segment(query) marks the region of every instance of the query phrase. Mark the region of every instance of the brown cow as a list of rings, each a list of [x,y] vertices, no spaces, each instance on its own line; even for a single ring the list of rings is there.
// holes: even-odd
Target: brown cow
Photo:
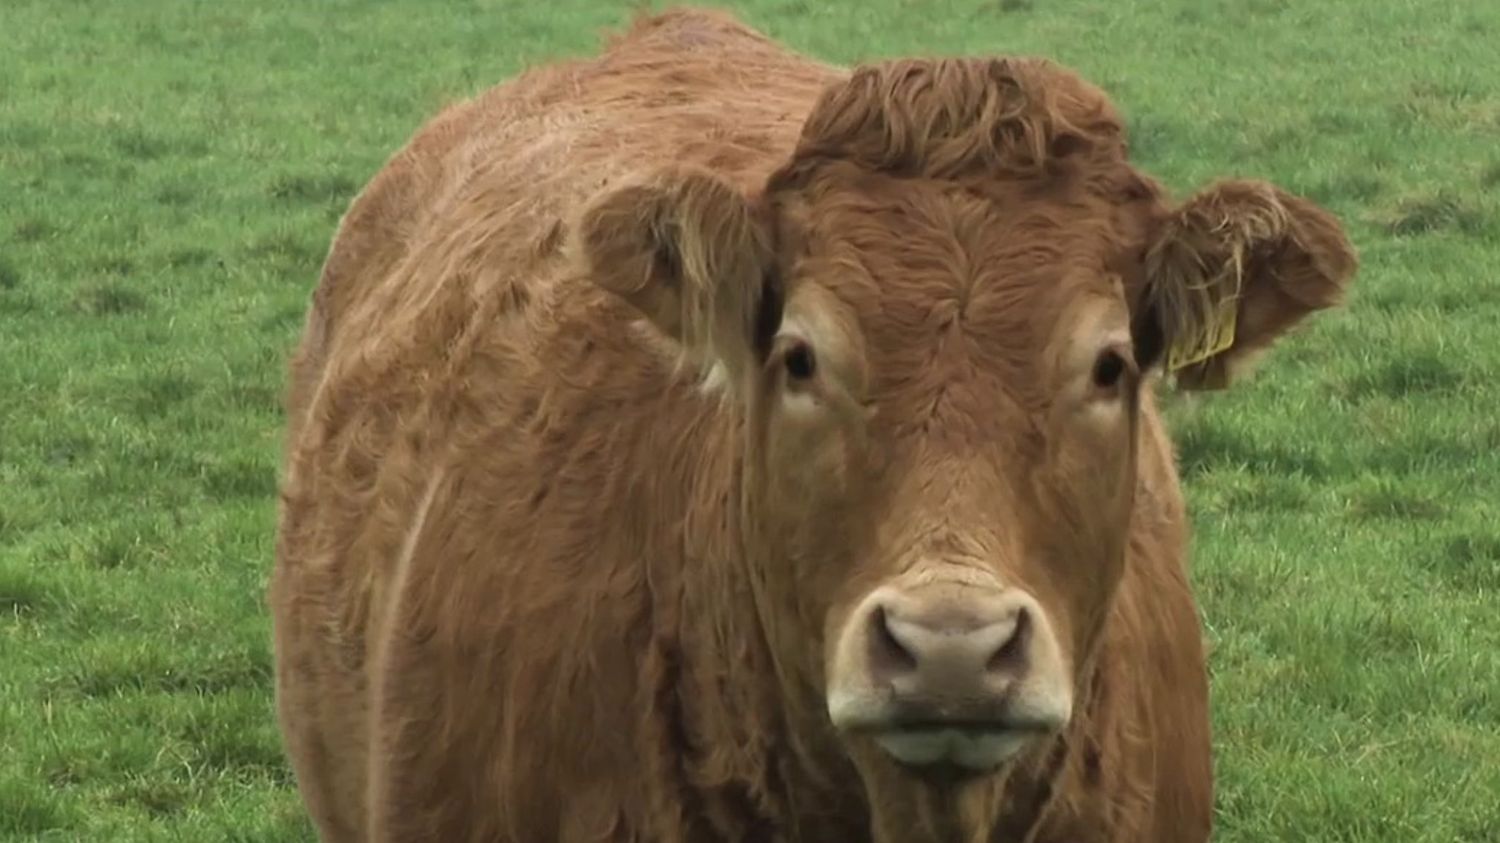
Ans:
[[[1184,503],[1152,389],[1165,373],[1186,388],[1218,388],[1300,319],[1340,301],[1357,261],[1337,221],[1310,203],[1260,181],[1219,182],[1178,205],[1128,163],[1120,118],[1102,92],[1051,62],[1019,58],[899,60],[842,70],[797,56],[722,14],[678,11],[642,20],[595,58],[541,68],[442,113],[381,171],[341,223],[292,370],[289,436],[273,601],[280,720],[303,797],[325,841],[1044,841],[1204,841],[1211,830],[1212,789],[1204,650],[1185,568]]]

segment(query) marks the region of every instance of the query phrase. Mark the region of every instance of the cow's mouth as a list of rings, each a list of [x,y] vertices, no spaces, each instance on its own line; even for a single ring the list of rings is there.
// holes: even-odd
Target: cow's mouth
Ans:
[[[876,744],[902,767],[926,777],[939,778],[966,778],[994,772],[1041,736],[1040,730],[1028,727],[1010,728],[996,724],[950,724],[932,723],[875,731],[872,736]]]

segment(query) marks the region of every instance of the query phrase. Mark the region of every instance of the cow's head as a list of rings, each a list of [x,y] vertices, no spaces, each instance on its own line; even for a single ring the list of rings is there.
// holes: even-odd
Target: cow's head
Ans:
[[[864,776],[877,769],[985,775],[1070,719],[1080,678],[1120,580],[1128,545],[1152,377],[1165,371],[1186,388],[1224,387],[1249,359],[1310,313],[1338,303],[1357,261],[1335,218],[1266,182],[1219,182],[1175,207],[1127,164],[1118,115],[1100,91],[1046,61],[947,60],[866,66],[824,95],[807,120],[795,155],[749,197],[708,172],[672,168],[600,196],[582,217],[577,234],[596,282],[633,303],[692,358],[716,368],[744,416],[751,581],[784,680],[816,695]]]

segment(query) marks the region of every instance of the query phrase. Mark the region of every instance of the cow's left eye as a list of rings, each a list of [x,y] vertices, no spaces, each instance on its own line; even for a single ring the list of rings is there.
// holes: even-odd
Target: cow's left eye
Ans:
[[[1099,354],[1092,370],[1092,382],[1096,389],[1103,391],[1116,391],[1130,364],[1126,358],[1118,351],[1114,349],[1106,349]]]

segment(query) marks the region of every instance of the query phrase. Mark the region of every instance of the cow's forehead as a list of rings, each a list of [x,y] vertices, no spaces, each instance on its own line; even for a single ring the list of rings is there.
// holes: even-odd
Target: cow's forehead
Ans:
[[[1117,267],[1121,257],[1141,247],[1115,224],[1117,208],[1081,192],[993,188],[984,195],[952,185],[913,182],[876,189],[818,190],[798,214],[804,222],[803,253],[792,270],[791,308],[826,307],[827,296],[799,296],[797,285],[816,285],[841,302],[845,318],[854,318],[870,363],[888,380],[921,380],[925,371],[953,359],[1011,377],[1042,377],[1052,356],[1076,331],[1117,332],[1126,319]]]

